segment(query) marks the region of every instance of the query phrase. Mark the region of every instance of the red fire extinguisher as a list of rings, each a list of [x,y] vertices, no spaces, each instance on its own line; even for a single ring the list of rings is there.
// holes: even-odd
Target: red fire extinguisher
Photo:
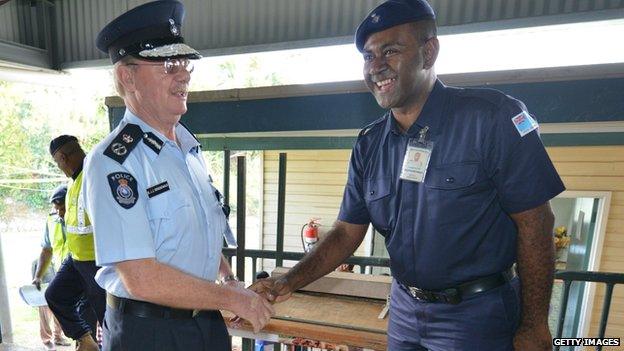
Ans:
[[[316,222],[321,218],[311,218],[308,223],[303,225],[301,231],[301,239],[303,248],[306,253],[310,251],[318,241],[318,228],[320,224]]]

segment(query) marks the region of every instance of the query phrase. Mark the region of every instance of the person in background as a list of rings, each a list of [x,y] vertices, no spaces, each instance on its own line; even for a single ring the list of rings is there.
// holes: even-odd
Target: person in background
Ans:
[[[85,163],[84,195],[88,212],[93,222],[97,262],[102,268],[95,279],[107,292],[106,316],[103,331],[103,350],[181,350],[230,351],[231,345],[226,326],[219,310],[227,310],[249,321],[256,332],[267,324],[274,311],[270,303],[253,291],[240,287],[221,252],[224,234],[228,233],[228,223],[202,156],[201,144],[179,120],[187,109],[188,92],[194,60],[201,57],[197,51],[185,44],[181,32],[185,7],[179,1],[154,1],[135,7],[108,23],[97,36],[96,46],[111,57],[115,85],[126,106],[123,118],[117,127],[90,152]]]
[[[434,67],[439,50],[434,11],[425,0],[390,0],[382,3],[368,14],[356,31],[355,42],[364,59],[364,79],[379,105],[390,111],[360,132],[352,152],[347,183],[337,221],[321,242],[284,276],[257,281],[251,288],[274,302],[283,300],[296,290],[325,275],[349,257],[363,240],[370,222],[385,238],[393,278],[388,335],[388,350],[475,350],[486,351],[501,350],[543,351],[553,349],[548,323],[548,311],[554,275],[553,215],[548,201],[565,189],[540,139],[537,123],[523,103],[496,90],[447,87],[437,78]]]
[[[45,296],[50,308],[58,319],[66,336],[76,340],[78,351],[99,351],[99,347],[96,341],[98,324],[102,325],[105,308],[105,291],[93,280],[98,268],[95,263],[95,258],[92,226],[85,208],[82,191],[83,165],[85,154],[76,137],[68,135],[61,135],[51,141],[49,151],[60,170],[67,176],[72,178],[66,197],[66,211],[65,215],[66,235],[66,243],[69,254],[60,267],[55,277],[46,290]]]
[[[60,267],[61,263],[68,253],[66,245],[64,216],[65,214],[65,200],[67,189],[66,185],[61,185],[54,190],[49,202],[54,206],[54,211],[48,214],[45,228],[42,240],[42,249],[39,258],[33,262],[32,271],[33,277],[32,284],[36,286],[38,290],[41,290],[41,284],[51,282],[55,273],[55,268]],[[55,350],[57,346],[68,346],[72,344],[65,337],[59,323],[48,306],[40,306],[38,309],[40,324],[40,336],[46,350]]]

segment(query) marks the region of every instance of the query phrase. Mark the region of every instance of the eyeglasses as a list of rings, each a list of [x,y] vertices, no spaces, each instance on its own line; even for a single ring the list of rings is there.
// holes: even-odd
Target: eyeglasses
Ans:
[[[163,66],[166,74],[174,75],[178,73],[183,69],[190,73],[194,72],[194,64],[191,60],[184,58],[179,59],[167,59],[161,62],[149,63],[127,63],[126,66]]]

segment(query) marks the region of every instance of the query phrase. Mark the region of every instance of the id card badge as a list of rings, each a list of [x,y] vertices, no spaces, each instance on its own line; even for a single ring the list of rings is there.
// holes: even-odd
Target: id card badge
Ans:
[[[423,182],[425,178],[433,148],[433,142],[425,140],[428,127],[424,127],[420,132],[418,139],[412,137],[408,142],[407,148],[405,155],[401,171],[400,178],[404,180],[416,182]]]

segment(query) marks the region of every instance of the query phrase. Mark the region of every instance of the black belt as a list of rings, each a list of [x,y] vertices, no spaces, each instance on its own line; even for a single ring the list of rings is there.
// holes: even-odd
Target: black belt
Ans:
[[[196,313],[196,310],[181,309],[163,306],[147,302],[134,300],[126,298],[120,298],[108,293],[106,300],[108,306],[124,314],[132,315],[137,317],[146,318],[175,319],[189,319],[194,317]]]
[[[515,265],[503,272],[481,278],[461,284],[456,287],[435,291],[422,289],[415,287],[409,286],[400,282],[399,283],[412,297],[421,302],[439,302],[453,304],[457,304],[461,302],[463,298],[469,297],[478,293],[490,290],[500,286],[510,281],[516,277]]]

